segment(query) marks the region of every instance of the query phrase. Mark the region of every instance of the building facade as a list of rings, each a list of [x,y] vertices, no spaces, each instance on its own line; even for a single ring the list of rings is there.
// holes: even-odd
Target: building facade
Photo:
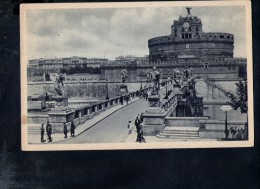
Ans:
[[[58,71],[58,69],[67,69],[72,68],[78,66],[83,67],[83,66],[95,68],[99,68],[101,63],[105,63],[109,60],[108,59],[94,58],[89,58],[73,56],[74,57],[64,58],[50,58],[42,59],[44,58],[39,59],[29,60],[28,69],[28,75],[40,75],[44,73],[54,73]]]
[[[149,60],[149,56],[147,55],[143,57],[137,57],[133,55],[131,55],[121,56],[123,55],[116,57],[115,60],[117,62],[123,63],[137,61],[147,61]]]

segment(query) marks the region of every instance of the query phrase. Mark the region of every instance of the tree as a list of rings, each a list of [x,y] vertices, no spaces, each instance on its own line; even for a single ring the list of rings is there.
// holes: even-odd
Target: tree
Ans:
[[[243,81],[245,82],[239,81],[239,83],[236,83],[237,89],[237,97],[234,95],[230,93],[229,95],[231,99],[231,103],[230,104],[234,109],[235,110],[240,109],[240,112],[243,113],[247,113],[248,111],[248,103],[247,86],[247,80]]]
[[[82,67],[78,65],[74,67],[70,67],[67,69],[63,68],[62,71],[62,73],[71,74],[84,73],[97,74],[101,74],[101,69],[97,67],[96,68],[92,67],[87,67],[86,65],[82,65],[84,66]]]
[[[237,89],[237,96],[234,95],[230,93],[227,95],[230,97],[231,101],[230,105],[234,108],[234,110],[240,109],[240,112],[243,113],[248,113],[248,100],[247,85],[247,79],[245,78],[246,79],[242,82],[243,81],[239,81],[239,83],[236,83]],[[244,128],[246,132],[245,135],[245,139],[248,139],[248,114],[247,115],[247,121]]]

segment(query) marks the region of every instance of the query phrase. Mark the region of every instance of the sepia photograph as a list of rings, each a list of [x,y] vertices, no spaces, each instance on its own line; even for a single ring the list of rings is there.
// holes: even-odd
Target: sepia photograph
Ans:
[[[254,146],[252,34],[251,5],[249,1],[228,2],[230,1],[185,2],[108,3],[34,4],[22,4],[20,10],[21,60],[21,113],[22,151],[73,150],[138,149],[179,148],[207,148],[250,147]]]

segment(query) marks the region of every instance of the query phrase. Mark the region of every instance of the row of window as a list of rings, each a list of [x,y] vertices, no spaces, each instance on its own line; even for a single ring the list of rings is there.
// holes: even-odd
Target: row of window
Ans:
[[[184,33],[186,34],[182,34],[182,39],[191,39],[192,38],[192,34],[188,33]]]
[[[219,35],[219,38],[222,39],[233,39],[233,36],[231,36],[227,35],[229,36]],[[217,38],[217,35],[214,35],[214,38]],[[210,38],[213,36],[209,35]]]
[[[44,70],[45,69],[50,68],[62,68],[62,65],[43,65]]]
[[[183,33],[185,30],[185,28],[183,26],[181,30]],[[198,33],[199,29],[198,26],[196,26],[196,30]],[[177,32],[177,28],[175,28],[173,29],[176,34]],[[192,28],[190,27],[189,26],[188,31],[192,31]]]
[[[208,63],[204,63],[204,68],[207,69],[209,68]],[[228,66],[228,69],[231,70],[231,69],[235,70],[235,66]],[[222,68],[219,69],[222,71]]]
[[[148,42],[153,42],[162,41],[171,40],[171,37],[163,37],[156,39],[150,41]],[[192,34],[190,33],[182,33],[181,36],[182,39],[190,39],[192,38]],[[233,39],[233,36],[229,36],[219,35],[220,40],[221,39]],[[209,35],[208,37],[210,38],[215,37],[213,38],[217,38],[219,36],[215,35],[213,36]],[[203,35],[203,38],[207,38],[207,37],[206,35]],[[175,36],[177,35],[175,32]],[[198,35],[198,33],[195,34]]]

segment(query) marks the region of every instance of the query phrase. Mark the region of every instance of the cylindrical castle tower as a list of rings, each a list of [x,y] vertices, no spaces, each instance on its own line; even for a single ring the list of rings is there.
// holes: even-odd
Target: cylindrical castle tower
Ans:
[[[233,57],[234,43],[234,34],[216,32],[206,33],[203,32],[201,19],[195,16],[191,16],[190,10],[191,8],[187,7],[188,15],[185,17],[180,16],[178,20],[174,20],[171,29],[171,34],[167,36],[163,36],[152,38],[148,40],[149,54],[150,61],[166,61],[175,59],[179,57],[186,56],[192,56],[195,58],[199,58],[207,56],[220,56]]]

